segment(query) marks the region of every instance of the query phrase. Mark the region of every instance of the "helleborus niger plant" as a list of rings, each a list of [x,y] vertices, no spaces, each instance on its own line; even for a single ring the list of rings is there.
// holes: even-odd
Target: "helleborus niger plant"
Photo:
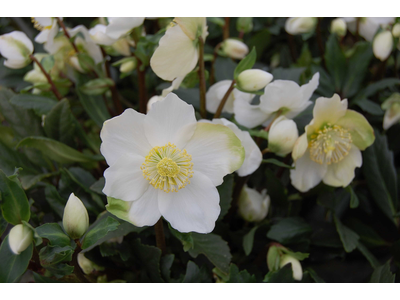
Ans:
[[[399,55],[400,17],[394,17],[143,17],[49,17],[0,17],[0,282],[163,283],[242,283],[399,282],[400,216],[399,188],[400,154],[400,60]]]

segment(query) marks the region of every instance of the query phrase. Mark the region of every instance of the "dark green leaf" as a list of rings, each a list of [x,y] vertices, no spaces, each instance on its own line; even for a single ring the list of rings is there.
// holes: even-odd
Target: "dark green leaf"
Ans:
[[[359,200],[356,194],[353,189],[349,184],[345,189],[346,189],[346,191],[350,193],[350,208],[357,208],[359,204]]]
[[[267,234],[267,237],[271,239],[279,242],[285,244],[299,241],[300,240],[309,237],[312,232],[312,229],[303,219],[295,217],[286,218],[281,220],[277,223],[273,225]]]
[[[394,283],[395,281],[395,275],[391,273],[390,268],[390,260],[389,260],[382,266],[376,268],[373,273],[371,277],[370,283]]]
[[[1,212],[0,214],[0,237],[2,236],[4,232],[7,228],[8,224],[6,220],[4,218]]]
[[[171,278],[170,276],[171,270],[170,270],[174,261],[175,257],[175,255],[173,254],[166,254],[168,255],[164,255],[161,259],[160,267],[162,276],[166,282],[171,282]]]
[[[342,50],[339,45],[338,40],[335,34],[331,34],[328,40],[325,48],[326,50],[325,56],[326,66],[334,81],[334,84],[336,91],[341,91],[343,82],[346,76],[347,70],[346,58]]]
[[[26,109],[33,109],[36,114],[41,117],[43,115],[47,114],[57,103],[57,101],[51,98],[46,97],[37,95],[27,94],[20,94],[13,96],[10,101],[10,103],[16,106]]]
[[[134,253],[137,258],[137,262],[142,266],[142,271],[146,273],[151,282],[157,283],[164,282],[161,276],[160,270],[160,266],[161,250],[157,247],[145,245],[142,244],[139,239],[135,239],[132,244],[133,248],[132,248]]]
[[[363,245],[360,241],[357,246],[357,248],[365,257],[369,262],[374,269],[375,269],[381,265],[379,262],[372,254],[365,245]]]
[[[67,200],[61,197],[58,192],[56,188],[52,185],[48,184],[50,185],[46,185],[45,192],[46,200],[49,204],[53,210],[61,219],[63,216],[64,208],[66,204]]]
[[[67,262],[71,261],[74,250],[74,248],[69,245],[70,246],[57,246],[47,245],[47,246],[41,249],[39,253],[40,260],[40,264],[44,267],[47,268],[47,267],[56,265],[63,262]]]
[[[306,272],[307,270],[313,280],[317,283],[325,283],[325,281],[320,277],[318,275],[312,268],[308,268],[307,267]]]
[[[256,61],[257,56],[256,52],[255,47],[253,47],[249,54],[243,59],[241,60],[237,66],[234,71],[234,79],[236,80],[240,74],[240,73],[244,71],[252,68]]]
[[[70,244],[70,239],[64,232],[60,226],[56,223],[48,223],[40,226],[36,228],[36,230],[40,237],[48,239],[50,243],[50,245],[63,247],[65,246],[69,246]]]
[[[108,91],[110,87],[114,86],[114,81],[108,78],[99,78],[91,80],[90,80],[80,87],[80,89],[84,94],[89,95],[99,95],[103,94],[107,91]]]
[[[253,246],[254,241],[254,237],[255,233],[258,228],[259,227],[255,226],[243,237],[243,247],[244,251],[247,256],[251,253]]]
[[[46,277],[36,273],[37,272],[32,272],[33,277],[35,281],[35,283],[59,283],[61,282],[52,279],[48,277]]]
[[[227,282],[228,283],[254,283],[256,282],[256,278],[255,275],[250,275],[247,270],[243,270],[239,272],[239,269],[236,265],[232,263],[230,266],[229,273],[229,278]]]
[[[120,223],[115,219],[111,217],[107,217],[107,218],[101,220],[97,223],[94,223],[85,235],[82,240],[83,240],[82,245],[82,249],[85,249],[91,246],[96,243],[99,239],[101,239],[108,233],[117,229]]]
[[[172,226],[168,223],[169,228],[171,232],[173,235],[174,236],[182,242],[183,248],[185,252],[186,252],[194,247],[194,241],[192,237],[192,233],[182,233],[178,231],[171,227]]]
[[[282,68],[278,67],[280,68],[275,68],[272,72],[273,77],[274,75],[274,80],[280,79],[281,80],[290,80],[299,83],[300,76],[305,70],[305,68]]]
[[[336,226],[337,230],[343,245],[346,252],[351,252],[357,247],[359,240],[359,236],[354,231],[343,225],[336,215],[334,215],[334,219]]]
[[[296,281],[293,279],[292,270],[291,264],[287,264],[289,265],[286,265],[282,268],[276,271],[270,271],[265,277],[263,281],[263,282],[270,283],[292,283]]]
[[[53,67],[55,63],[55,60],[53,55],[48,55],[44,57],[43,57],[40,63],[47,73],[49,73]]]
[[[224,177],[224,181],[221,185],[217,187],[218,192],[220,196],[220,203],[221,211],[218,220],[222,220],[225,215],[226,215],[228,211],[231,206],[231,203],[232,199],[234,175],[233,174],[229,174]]]
[[[360,237],[360,241],[361,241],[368,247],[387,246],[390,244],[380,237],[380,236],[373,228],[357,219],[353,218],[348,221],[348,226],[357,233]]]
[[[90,186],[90,190],[91,190],[97,193],[97,194],[104,195],[102,191],[105,185],[105,181],[104,177],[101,177],[101,178]]]
[[[386,88],[398,85],[400,85],[400,79],[394,78],[386,78],[371,84],[366,88],[363,94],[365,97],[369,97],[375,95],[377,92]]]
[[[220,57],[219,55],[215,61],[215,67],[214,65],[215,73],[215,79],[218,83],[218,81],[227,80],[232,80],[235,69],[237,65],[232,59],[225,57]],[[181,98],[184,99],[186,98]]]
[[[383,110],[381,109],[380,105],[379,105],[375,103],[370,100],[364,98],[360,100],[358,100],[354,103],[356,104],[364,111],[373,115],[377,115],[380,116],[384,114]]]
[[[263,158],[262,163],[268,163],[276,165],[280,167],[288,168],[290,169],[294,169],[294,167],[288,165],[276,159],[272,158],[268,159],[264,159]]]
[[[207,277],[207,272],[205,268],[204,267],[200,268],[193,262],[192,261],[188,261],[187,267],[186,269],[186,273],[182,283],[210,283],[210,279],[208,275]]]

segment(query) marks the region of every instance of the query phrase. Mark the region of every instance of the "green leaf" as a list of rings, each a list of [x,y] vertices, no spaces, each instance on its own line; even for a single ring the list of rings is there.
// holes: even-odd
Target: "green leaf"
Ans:
[[[371,84],[366,88],[363,94],[365,97],[369,97],[374,95],[379,91],[389,87],[394,87],[392,86],[400,85],[400,79],[394,78],[386,78]]]
[[[153,246],[143,245],[140,241],[140,239],[135,239],[132,244],[132,249],[137,259],[136,260],[141,266],[140,271],[146,273],[150,282],[159,283],[164,282],[161,276],[160,267],[161,250],[158,248]]]
[[[275,68],[272,72],[273,77],[274,75],[274,80],[280,79],[283,80],[290,80],[299,83],[301,74],[307,69],[305,68],[284,68],[278,67],[280,68]]]
[[[54,266],[63,262],[68,262],[72,260],[72,256],[74,251],[74,248],[70,246],[71,245],[60,247],[62,246],[55,245],[57,246],[48,245],[47,246],[41,249],[39,253],[40,260],[40,264],[45,268],[49,267]]]
[[[250,53],[243,59],[242,59],[236,67],[234,71],[234,79],[236,80],[240,74],[240,73],[244,71],[252,68],[256,61],[257,55],[255,48],[256,47],[253,47]]]
[[[223,240],[220,236],[213,234],[201,234],[192,232],[192,236],[194,243],[194,248],[189,250],[190,255],[195,258],[200,254],[204,254],[214,265],[224,273],[228,274],[229,270],[229,264],[231,260],[232,256],[229,248],[227,242]]]
[[[17,174],[12,175],[7,177],[1,169],[0,172],[0,185],[1,207],[2,212],[5,220],[9,223],[15,225],[19,224],[23,221],[29,221],[30,217],[30,208],[28,200],[24,191],[18,179]]]
[[[50,245],[63,247],[65,246],[69,246],[71,241],[69,237],[65,234],[61,227],[61,226],[56,223],[46,223],[36,228],[36,230],[40,237],[48,239],[50,243]]]
[[[165,281],[167,282],[171,282],[171,278],[170,276],[171,270],[170,270],[174,261],[175,257],[175,255],[173,254],[166,254],[168,255],[164,255],[161,259],[160,268],[161,274]],[[190,262],[189,260],[188,264]]]
[[[250,130],[248,131],[251,136],[263,138],[263,139],[268,140],[268,132],[262,129],[263,130]]]
[[[308,268],[307,267],[306,272],[307,270],[313,280],[317,283],[325,283],[325,281],[320,277],[318,275],[312,268]]]
[[[88,54],[86,53],[81,52],[77,54],[78,61],[80,66],[84,71],[89,72],[95,70],[96,67],[94,59]]]
[[[45,192],[46,200],[55,213],[61,218],[63,217],[64,208],[67,202],[67,200],[61,197],[58,192],[56,188],[52,185],[48,184],[45,188]]]
[[[246,255],[247,256],[251,253],[253,246],[254,241],[254,237],[255,233],[258,228],[258,226],[254,226],[243,238],[243,248]]]
[[[84,94],[89,95],[99,95],[103,94],[107,91],[108,91],[110,87],[114,86],[114,81],[108,78],[99,78],[91,80],[90,80],[80,87],[80,89]]]
[[[268,232],[267,237],[280,243],[284,244],[296,242],[300,241],[301,239],[308,238],[312,232],[312,229],[303,219],[295,217],[291,217],[289,218],[281,219],[278,223],[274,224]]]
[[[289,265],[286,265],[282,268],[276,271],[270,271],[265,277],[263,281],[263,282],[270,283],[292,283],[296,281],[293,278],[293,274],[291,264],[287,264]]]
[[[354,231],[343,225],[339,219],[337,217],[335,213],[334,216],[334,220],[336,225],[337,231],[339,235],[343,245],[346,252],[352,252],[357,246],[359,242],[359,235],[354,232]]]
[[[289,250],[285,248],[279,248],[279,250],[288,255],[295,258],[296,259],[300,261],[301,261],[309,257],[309,253],[294,252]]]
[[[183,246],[184,251],[186,252],[193,248],[194,248],[194,241],[192,237],[192,233],[182,233],[178,231],[171,227],[172,226],[168,223],[169,228],[171,232],[176,238],[180,240]]]
[[[86,249],[94,244],[100,239],[110,232],[116,230],[120,224],[117,220],[111,217],[106,217],[108,218],[102,219],[98,222],[96,222],[90,227],[85,235],[82,240],[83,240],[82,245],[82,249]]]
[[[357,219],[353,218],[352,218],[347,223],[349,227],[357,233],[360,237],[360,241],[361,241],[368,247],[390,246],[388,245],[390,244],[380,237],[380,236],[373,228]]]
[[[214,67],[215,71],[215,79],[218,83],[218,81],[227,80],[232,80],[235,69],[237,65],[231,58],[218,56],[215,61]],[[186,98],[181,98],[184,99]]]
[[[1,212],[0,215],[0,237],[1,237],[7,228],[8,224],[6,220],[4,218]]]
[[[268,163],[276,165],[280,167],[282,167],[290,169],[294,169],[294,167],[288,165],[276,159],[272,158],[268,159],[264,159],[263,158],[262,163]]]
[[[350,208],[357,208],[359,204],[359,200],[356,194],[353,189],[349,184],[345,189],[350,195]]]
[[[383,265],[384,266],[377,267],[374,271],[371,276],[370,283],[394,283],[395,281],[395,275],[391,273],[390,268],[390,260]]]
[[[40,63],[47,73],[49,73],[53,67],[55,63],[55,60],[53,55],[46,55],[40,62]]]
[[[339,45],[338,40],[335,34],[331,34],[329,37],[325,48],[326,50],[325,56],[326,66],[334,81],[335,91],[342,91],[342,85],[347,73],[347,67],[346,58],[342,50]]]
[[[26,109],[33,109],[33,110],[37,115],[41,117],[43,115],[47,114],[57,103],[57,101],[51,98],[46,97],[37,95],[27,94],[19,94],[14,96],[10,99],[10,103],[13,105]]]
[[[256,279],[255,275],[250,275],[247,270],[243,270],[239,272],[239,269],[235,264],[231,263],[229,271],[229,278],[227,282],[228,283],[255,283],[256,281]]]
[[[379,262],[368,249],[367,247],[360,242],[359,242],[357,246],[357,248],[365,257],[369,262],[374,269],[378,268],[378,267],[382,265]]]
[[[57,281],[52,279],[48,277],[46,277],[36,273],[37,272],[32,272],[33,277],[35,281],[35,283],[60,283],[60,281]]]
[[[21,254],[17,255],[14,254],[9,247],[8,236],[1,242],[0,251],[0,259],[1,263],[0,274],[0,283],[12,283],[17,281],[25,272],[27,268],[33,252],[33,247],[32,243],[26,250],[24,250]]]
[[[62,143],[48,138],[42,137],[28,137],[19,142],[16,148],[24,147],[37,149],[38,150],[51,159],[57,162],[64,164],[68,164],[78,162],[83,163],[87,162],[100,161],[104,159],[101,155],[90,155],[84,154]]]
[[[208,275],[208,271],[206,270],[204,265],[200,268],[193,262],[192,261],[188,261],[186,271],[185,277],[183,278],[182,283],[210,283],[211,281]]]
[[[355,104],[359,106],[362,110],[373,115],[382,116],[384,113],[382,109],[379,105],[372,101],[365,98],[363,98],[360,100],[355,101]]]
[[[218,192],[220,196],[220,203],[221,211],[218,220],[222,220],[229,210],[231,206],[233,187],[234,175],[232,174],[228,174],[230,175],[226,175],[223,179],[224,180],[222,184],[217,187]]]

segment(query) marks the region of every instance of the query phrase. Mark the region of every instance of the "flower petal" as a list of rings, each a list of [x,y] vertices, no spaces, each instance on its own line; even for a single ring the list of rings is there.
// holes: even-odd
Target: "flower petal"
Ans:
[[[212,85],[209,89],[206,94],[206,108],[208,112],[214,113],[216,112],[219,106],[221,101],[229,88],[232,82],[231,80],[222,80]],[[231,93],[228,98],[228,99],[223,108],[222,112],[233,113],[233,106],[234,100],[235,98],[233,93]]]
[[[296,141],[292,152],[292,156],[293,160],[296,160],[302,156],[303,156],[306,151],[308,147],[307,135],[304,132]]]
[[[237,170],[240,168],[244,160],[245,152],[242,144],[232,130],[222,125],[206,123],[198,123],[192,139],[188,143],[185,148],[192,158],[194,174],[198,171],[210,178],[215,186],[222,184],[224,176]]]
[[[195,130],[197,121],[196,120],[193,106],[188,104],[180,99],[176,94],[170,93],[164,99],[153,104],[151,109],[144,120],[144,130],[147,138],[152,147],[159,146],[163,146],[169,142],[174,144],[181,150],[192,137]]]
[[[305,84],[300,87],[300,90],[302,94],[303,99],[306,101],[308,101],[314,92],[317,88],[319,84],[319,80],[320,76],[319,72],[318,72],[314,74],[312,78],[309,82],[308,84]]]
[[[258,169],[261,164],[262,160],[262,154],[259,148],[253,139],[248,132],[243,132],[243,136],[242,143],[245,150],[245,157],[244,161],[242,165],[237,171],[239,176],[243,177],[249,175],[253,173]]]
[[[159,201],[158,203],[160,211],[163,217],[170,223],[172,227],[181,232],[188,232],[209,233],[214,229],[216,221],[220,213],[219,199],[220,200],[218,192],[215,186],[207,176],[198,171],[196,171],[190,181],[189,185],[175,193],[166,193],[160,190],[158,196]]]
[[[345,115],[348,105],[347,99],[341,100],[339,95],[335,94],[330,98],[321,97],[317,99],[313,110],[314,122],[313,124],[314,128],[320,128],[323,124],[327,123],[336,124],[337,121]]]
[[[147,226],[152,226],[160,219],[161,215],[158,205],[159,201],[159,196],[160,190],[153,188],[151,185],[144,194],[138,199],[132,202],[129,212],[129,219],[131,223],[138,227]]]
[[[261,110],[259,105],[251,105],[248,100],[242,99],[237,99],[234,103],[234,108],[235,118],[238,123],[248,128],[253,128],[262,124],[271,116]]]
[[[192,40],[195,40],[198,34],[202,35],[203,39],[208,35],[207,30],[206,22],[206,18],[204,17],[176,17],[174,20],[181,28],[184,33]]]
[[[127,33],[134,28],[139,26],[143,23],[145,18],[143,17],[109,17],[108,20],[110,22],[106,29],[105,33],[110,37],[116,40],[120,38],[123,35]]]

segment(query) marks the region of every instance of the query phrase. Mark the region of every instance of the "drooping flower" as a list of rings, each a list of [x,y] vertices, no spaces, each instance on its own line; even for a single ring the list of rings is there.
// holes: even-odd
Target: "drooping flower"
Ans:
[[[312,102],[308,100],[318,86],[319,80],[319,73],[316,73],[307,85],[306,83],[300,87],[297,83],[287,80],[276,80],[265,87],[264,93],[260,98],[260,104],[256,105],[251,105],[250,102],[245,99],[239,98],[234,102],[234,108],[235,118],[238,123],[249,128],[252,128],[262,124],[267,127],[277,114],[286,116],[287,118],[292,119],[308,107]]]
[[[173,23],[167,30],[165,34],[159,41],[159,46],[155,51],[150,61],[151,67],[157,76],[165,80],[170,81],[178,77],[185,76],[194,69],[198,61],[199,56],[198,49],[198,38],[201,36],[205,42],[205,40],[208,34],[206,22],[206,18],[202,17],[195,17],[191,18],[175,18]]]
[[[280,262],[280,266],[281,268],[288,264],[291,264],[292,271],[292,275],[295,280],[301,281],[303,277],[303,272],[301,264],[299,260],[292,256],[288,255],[282,255],[281,258]]]
[[[270,196],[268,195],[266,190],[264,190],[260,193],[257,191],[246,186],[245,185],[241,192],[239,199],[238,206],[239,212],[243,219],[249,222],[259,222],[263,220],[267,216],[270,205]]]
[[[395,17],[364,17],[359,19],[359,28],[358,30],[360,35],[366,39],[368,41],[372,42],[373,39],[375,34],[379,28],[395,21]],[[344,17],[343,19],[346,21],[349,29],[351,31],[354,33],[356,31],[357,23],[357,19],[354,17]]]
[[[386,60],[389,56],[392,51],[393,45],[393,37],[391,32],[387,30],[379,33],[376,35],[373,41],[373,52],[376,58],[377,58],[382,61]]]
[[[32,243],[33,239],[33,233],[31,229],[27,226],[23,224],[18,224],[11,229],[9,235],[9,244],[10,248],[14,254],[18,255],[28,248],[28,246]]]
[[[245,156],[243,146],[231,129],[221,125],[202,123],[196,121],[193,107],[180,99],[171,92],[164,100],[155,103],[147,115],[141,114],[132,109],[127,109],[124,113],[105,122],[100,135],[102,140],[101,151],[109,166],[104,175],[106,182],[103,191],[108,197],[108,211],[137,226],[153,226],[162,216],[176,229],[182,232],[195,231],[201,233],[211,232],[220,213],[219,196],[216,186],[222,184],[224,176],[240,168]]]
[[[268,140],[268,149],[272,152],[279,156],[285,156],[291,152],[298,137],[298,130],[296,124],[293,120],[288,119],[284,116],[280,116],[273,122],[269,131]]]
[[[342,18],[335,18],[331,23],[330,31],[335,34],[341,37],[345,36],[347,31],[347,26],[345,20]]]
[[[392,126],[397,123],[400,122],[400,94],[398,93],[394,93],[387,99],[383,102],[381,106],[384,111],[385,109],[385,113],[383,123],[383,127],[386,131],[387,130]]]
[[[294,18],[289,18],[286,20],[285,27],[286,32],[293,35],[301,34],[306,33],[313,31],[317,23],[317,18],[311,17],[292,17]]]
[[[305,133],[298,138],[292,153],[295,169],[290,171],[291,182],[300,192],[305,192],[314,187],[322,181],[328,185],[336,187],[345,187],[353,180],[355,168],[362,166],[362,158],[360,150],[364,150],[374,142],[375,136],[372,128],[364,116],[355,111],[347,109],[348,104],[345,98],[342,102],[336,93],[332,98],[319,97],[316,101],[313,112],[313,119],[305,128]]]
[[[29,57],[33,52],[34,49],[31,40],[27,37],[25,33],[18,31],[13,31],[13,32],[1,35],[0,38],[0,54],[5,58],[4,65],[9,68],[16,69],[24,68],[26,66],[31,62],[31,58]]]

